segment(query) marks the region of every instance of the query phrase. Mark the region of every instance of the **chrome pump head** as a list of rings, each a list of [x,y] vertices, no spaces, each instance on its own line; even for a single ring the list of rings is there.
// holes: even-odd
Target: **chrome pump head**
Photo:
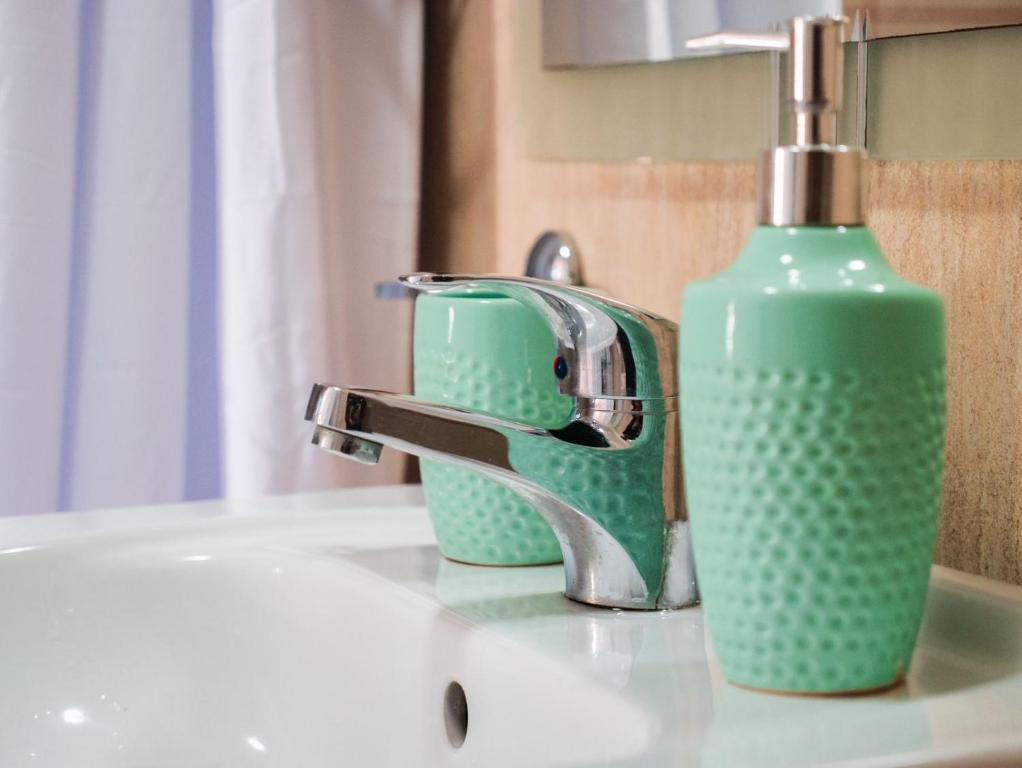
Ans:
[[[864,155],[862,149],[836,144],[836,114],[841,109],[843,77],[843,43],[847,18],[839,16],[802,17],[790,19],[787,32],[771,33],[720,32],[691,39],[686,43],[688,48],[744,48],[788,52],[788,105],[793,114],[793,143],[764,151],[760,164],[758,198],[758,220],[760,224],[776,226],[813,225],[826,226],[862,224],[861,166]]]

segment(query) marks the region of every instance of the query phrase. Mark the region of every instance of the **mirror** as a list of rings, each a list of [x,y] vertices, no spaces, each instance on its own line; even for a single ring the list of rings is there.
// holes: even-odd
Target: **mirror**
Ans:
[[[690,51],[685,48],[687,38],[724,29],[749,31],[767,30],[795,15],[843,14],[850,19],[868,19],[867,39],[925,34],[957,30],[1022,24],[1022,0],[963,0],[954,4],[934,3],[919,0],[542,0],[542,57],[545,68],[584,67],[669,60],[719,54],[719,51]],[[858,39],[860,24],[852,24],[849,33],[852,40]]]

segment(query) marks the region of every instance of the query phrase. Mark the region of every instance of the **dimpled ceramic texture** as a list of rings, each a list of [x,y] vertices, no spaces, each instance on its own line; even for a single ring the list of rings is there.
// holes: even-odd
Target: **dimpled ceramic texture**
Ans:
[[[887,265],[866,228],[757,228],[735,265],[712,279],[692,284],[685,292],[680,350],[684,465],[698,576],[717,654],[727,679],[746,686],[787,692],[834,693],[875,689],[894,683],[907,672],[924,607],[940,503],[945,411],[943,308],[936,294],[902,280]]]
[[[570,414],[571,400],[559,393],[552,367],[555,347],[553,337],[540,315],[511,298],[483,294],[423,295],[416,300],[414,343],[415,395],[423,400],[451,404],[537,427],[562,426]],[[548,524],[520,496],[478,472],[422,459],[420,465],[427,504],[441,552],[449,558],[463,562],[490,565],[528,565],[562,561],[561,550]]]

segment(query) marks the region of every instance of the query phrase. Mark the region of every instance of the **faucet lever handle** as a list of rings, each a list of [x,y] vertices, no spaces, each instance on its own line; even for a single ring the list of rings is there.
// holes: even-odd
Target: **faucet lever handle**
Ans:
[[[480,275],[416,273],[400,277],[400,281],[409,288],[429,293],[476,290],[497,293],[517,300],[534,309],[545,319],[557,343],[552,361],[561,394],[592,399],[655,399],[678,396],[676,365],[678,325],[644,309],[583,289],[534,278]]]

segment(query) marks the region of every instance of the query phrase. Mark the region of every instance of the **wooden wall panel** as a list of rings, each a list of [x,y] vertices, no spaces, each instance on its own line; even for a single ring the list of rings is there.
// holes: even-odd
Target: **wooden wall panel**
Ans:
[[[1022,216],[1022,161],[884,161],[869,165],[869,221],[892,265],[907,278],[928,285],[943,294],[948,312],[949,385],[947,454],[944,499],[937,557],[942,564],[1022,584]],[[434,206],[423,214],[444,217],[450,245],[439,260],[435,250],[430,265],[520,274],[529,245],[543,229],[565,228],[578,239],[590,281],[618,297],[677,318],[684,284],[722,269],[734,259],[753,225],[754,168],[751,163],[608,164],[575,162],[541,162],[522,157],[516,132],[511,0],[474,3],[490,15],[489,24],[479,24],[470,44],[463,36],[459,44],[493,51],[492,73],[474,73],[493,84],[486,100],[492,132],[473,133],[470,142],[451,147],[448,167],[427,167],[427,173],[457,174],[473,167],[492,183],[480,195],[492,195],[491,217],[472,218],[473,202]],[[472,196],[471,173],[456,184],[458,194]],[[441,105],[453,115],[465,113],[462,105],[456,101]],[[483,257],[475,244],[488,239],[494,249]],[[470,56],[452,64],[467,67]]]
[[[874,164],[871,174],[870,223],[893,266],[907,278],[931,286],[944,297],[948,319],[948,426],[943,508],[937,560],[949,566],[1022,584],[1022,258],[1022,161],[926,162],[889,162]]]
[[[502,215],[509,223],[504,227],[497,266],[501,272],[522,271],[522,258],[539,232],[546,228],[565,228],[575,236],[585,260],[588,281],[618,296],[675,319],[679,313],[681,292],[686,283],[722,269],[736,255],[752,225],[755,171],[753,163],[655,164],[546,163],[522,161],[505,177],[509,184],[501,189]]]
[[[424,3],[424,74],[421,213],[419,233],[421,269],[461,271],[491,271],[496,249],[496,150],[495,97],[496,57],[490,41],[494,38],[493,6],[486,0],[444,0]]]

